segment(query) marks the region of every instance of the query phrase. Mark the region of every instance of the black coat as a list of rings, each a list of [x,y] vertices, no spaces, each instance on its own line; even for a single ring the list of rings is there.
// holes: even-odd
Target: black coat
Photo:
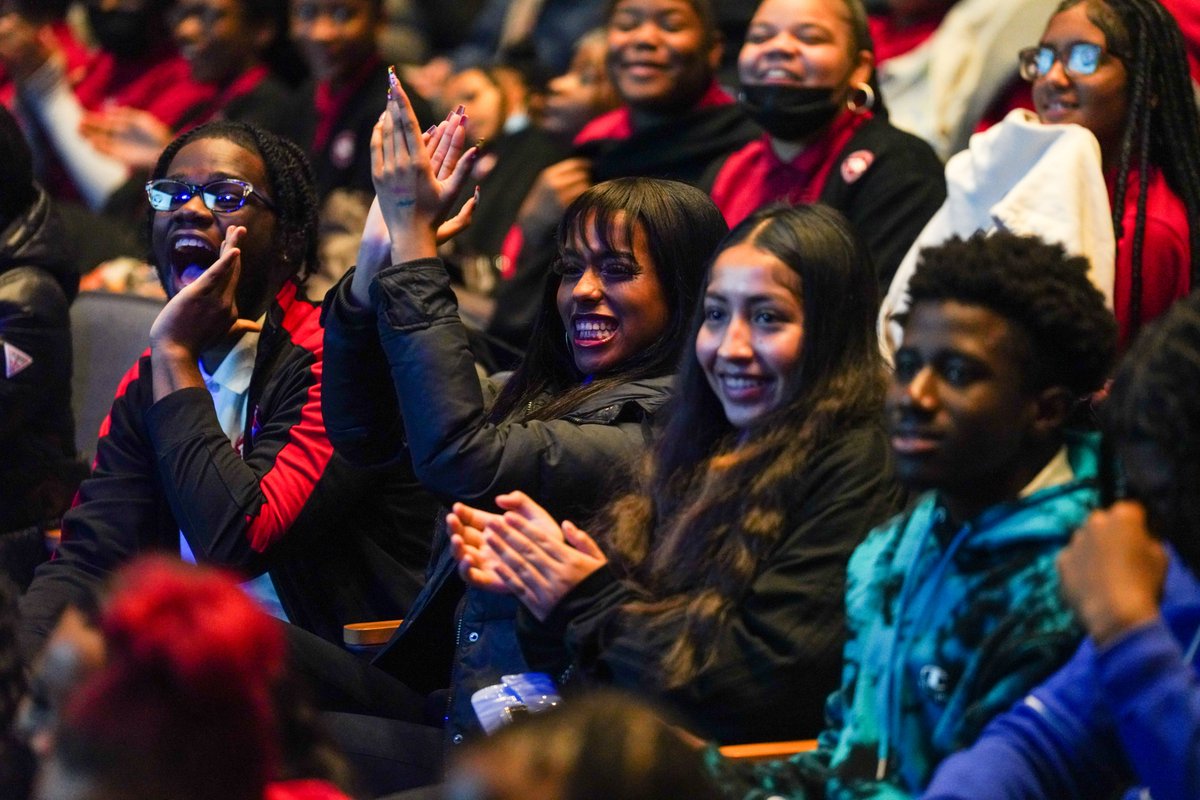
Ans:
[[[848,430],[812,456],[803,472],[794,475],[786,496],[794,498],[792,529],[784,532],[750,584],[699,654],[712,659],[682,687],[664,689],[660,660],[680,635],[683,619],[678,609],[639,616],[625,613],[627,603],[653,599],[632,583],[622,582],[610,568],[599,569],[571,591],[541,624],[523,607],[518,616],[520,640],[534,669],[561,669],[564,643],[575,675],[586,685],[609,685],[642,694],[675,710],[691,729],[722,744],[815,737],[823,727],[825,699],[839,686],[845,635],[844,596],[846,565],[852,551],[870,530],[899,510],[903,497],[892,470],[890,449],[882,428],[871,425]]]
[[[324,412],[331,440],[340,453],[361,464],[383,464],[409,458],[423,485],[448,504],[456,500],[494,510],[495,495],[520,488],[557,518],[586,519],[606,502],[648,442],[653,415],[667,399],[670,376],[623,384],[590,398],[560,420],[492,424],[486,412],[499,387],[493,381],[480,381],[445,269],[438,259],[426,259],[383,269],[372,289],[374,311],[355,310],[346,296],[352,272],[327,296]],[[464,588],[450,556],[444,532],[440,532],[427,582],[400,629],[373,663],[426,695],[449,686],[447,737],[454,743],[479,727],[469,701],[471,692],[498,681],[500,675],[527,670],[513,628],[518,603],[512,598]]]
[[[5,454],[0,463],[0,533],[55,520],[66,508],[86,468],[75,461],[74,430],[71,402],[72,347],[68,306],[78,290],[78,276],[69,260],[65,238],[46,194],[39,189],[34,204],[0,231],[0,395],[0,449]]]

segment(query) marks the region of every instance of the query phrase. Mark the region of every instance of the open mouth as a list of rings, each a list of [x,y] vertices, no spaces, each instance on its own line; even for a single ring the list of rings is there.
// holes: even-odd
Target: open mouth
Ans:
[[[592,347],[605,344],[613,339],[619,327],[618,323],[615,319],[604,317],[584,317],[573,319],[572,324],[573,343],[577,347]]]
[[[175,239],[169,255],[172,269],[181,288],[186,286],[194,281],[217,260],[219,253],[207,240],[194,236],[184,236]]]

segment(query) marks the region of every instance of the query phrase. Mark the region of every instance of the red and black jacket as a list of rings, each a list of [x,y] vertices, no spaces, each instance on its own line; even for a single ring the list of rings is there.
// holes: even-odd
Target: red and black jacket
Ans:
[[[124,377],[102,429],[94,468],[64,519],[63,540],[56,558],[40,568],[21,604],[23,654],[30,658],[67,602],[83,602],[111,571],[140,553],[153,550],[178,552],[181,529],[199,561],[227,566],[250,575],[269,571],[285,611],[293,622],[331,640],[339,640],[343,623],[400,616],[420,587],[428,557],[436,504],[417,484],[405,462],[369,468],[351,465],[332,451],[321,411],[323,345],[318,306],[302,297],[296,284],[287,284],[269,310],[257,351],[241,455],[232,446],[219,424],[210,393],[202,388],[183,389],[154,403],[148,352]]]

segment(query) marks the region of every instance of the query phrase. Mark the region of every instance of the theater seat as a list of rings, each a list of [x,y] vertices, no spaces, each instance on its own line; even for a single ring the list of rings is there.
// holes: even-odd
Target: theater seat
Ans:
[[[76,447],[81,457],[89,462],[93,459],[100,425],[110,409],[116,388],[121,378],[147,348],[149,329],[164,304],[160,300],[127,294],[88,291],[79,293],[71,307],[73,350],[72,403],[76,427]]]

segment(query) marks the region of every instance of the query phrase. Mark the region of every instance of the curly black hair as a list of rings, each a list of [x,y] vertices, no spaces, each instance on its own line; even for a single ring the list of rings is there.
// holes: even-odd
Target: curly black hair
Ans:
[[[1128,476],[1134,494],[1146,502],[1155,531],[1168,537],[1193,571],[1200,573],[1200,390],[1200,290],[1180,301],[1164,316],[1145,328],[1135,341],[1117,371],[1101,417],[1105,432],[1113,437],[1118,446],[1143,444],[1152,446],[1159,473],[1169,476],[1167,480],[1150,480],[1131,469]]]
[[[922,250],[910,288],[913,306],[922,301],[952,301],[986,308],[1016,324],[1024,333],[1030,348],[1025,388],[1038,390],[1052,386],[1064,386],[1079,398],[1101,387],[1109,372],[1116,353],[1117,325],[1112,313],[1105,307],[1103,295],[1089,282],[1087,259],[1068,255],[1060,244],[1049,244],[1035,236],[1021,236],[1001,231],[990,234],[979,232],[966,239],[954,237],[939,245]]]
[[[1188,235],[1191,253],[1191,287],[1200,286],[1200,208],[1200,115],[1195,101],[1184,39],[1175,19],[1159,0],[1062,0],[1056,14],[1084,2],[1089,20],[1104,33],[1109,49],[1118,54],[1128,73],[1128,115],[1120,148],[1112,217],[1118,242],[1124,236],[1123,219],[1131,169],[1138,168],[1137,206],[1133,242],[1129,327],[1132,334],[1140,328],[1143,287],[1142,262],[1150,169],[1137,167],[1150,164],[1161,169],[1168,186],[1183,200],[1190,221]]]
[[[182,134],[167,146],[160,156],[151,175],[152,180],[165,175],[177,153],[190,142],[203,139],[221,139],[230,141],[258,155],[264,163],[270,191],[278,216],[278,239],[284,257],[294,266],[296,279],[302,282],[317,265],[318,223],[318,202],[312,169],[303,150],[293,142],[250,124],[226,120],[218,120],[194,128]],[[155,212],[148,208],[147,221],[147,241],[150,241]]]

